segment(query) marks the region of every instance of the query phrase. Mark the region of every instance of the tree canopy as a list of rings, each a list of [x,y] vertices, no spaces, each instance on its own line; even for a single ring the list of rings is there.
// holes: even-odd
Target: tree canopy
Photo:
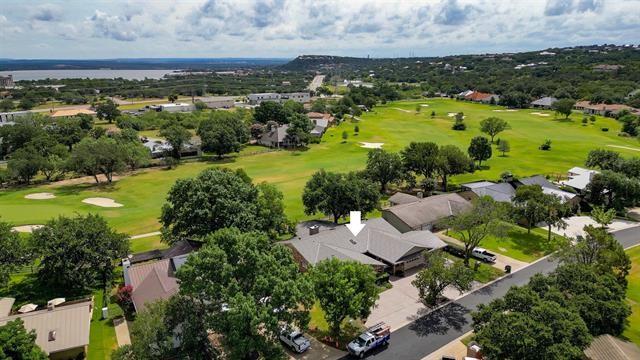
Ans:
[[[274,223],[286,220],[284,215],[281,195],[275,188],[267,187],[258,188],[251,183],[251,179],[241,170],[235,171],[227,169],[210,168],[203,171],[195,178],[180,179],[173,185],[167,196],[167,201],[163,207],[160,220],[163,226],[163,238],[170,243],[185,238],[195,237],[200,238],[219,229],[233,227],[246,231],[254,230],[286,232],[286,225],[280,224],[273,230]],[[269,205],[269,210],[261,208]],[[260,194],[260,190],[268,192]]]
[[[48,360],[47,355],[35,342],[37,336],[35,331],[27,331],[24,326],[24,323],[20,318],[0,326],[0,359]]]
[[[3,264],[0,267],[0,288],[1,288],[7,285],[11,274],[14,271],[20,266],[26,264],[30,258],[29,252],[24,243],[22,242],[18,233],[12,230],[12,224],[0,220],[0,264]]]
[[[127,235],[116,232],[109,228],[105,220],[99,215],[89,214],[85,216],[79,215],[70,218],[62,216],[56,219],[51,220],[43,227],[34,231],[32,237],[32,241],[40,257],[40,261],[38,265],[38,278],[48,285],[69,289],[85,289],[100,283],[103,289],[109,285],[113,278],[117,260],[121,259],[126,256],[129,250],[129,241]]]
[[[470,157],[474,160],[478,162],[478,166],[480,166],[482,162],[491,158],[492,154],[492,148],[490,143],[488,139],[481,136],[477,136],[472,138],[468,149],[468,153]]]
[[[418,272],[416,278],[412,281],[412,285],[418,289],[420,298],[424,305],[431,307],[437,305],[438,300],[442,293],[448,286],[452,286],[457,289],[460,293],[469,290],[473,279],[473,272],[460,261],[455,261],[451,264],[447,264],[447,258],[439,251],[433,251],[425,254],[426,259],[424,268]]]
[[[239,115],[229,112],[216,111],[208,118],[203,120],[198,127],[197,133],[200,137],[202,141],[202,150],[214,152],[220,158],[225,154],[239,151],[242,145],[246,143],[249,139],[249,135],[248,130],[242,119]]]
[[[494,137],[501,132],[510,128],[508,122],[503,119],[496,117],[490,117],[485,119],[480,122],[480,128],[482,132],[490,136],[492,144],[494,141]]]
[[[379,183],[381,193],[385,192],[388,184],[398,182],[403,176],[402,158],[396,153],[392,153],[382,149],[375,149],[368,152],[367,157],[367,162],[365,172],[370,179]]]
[[[310,319],[308,310],[313,303],[313,289],[307,278],[301,274],[289,248],[273,242],[264,234],[253,232],[244,233],[236,229],[222,229],[208,236],[205,245],[197,252],[191,255],[186,263],[179,270],[177,275],[181,282],[180,293],[198,303],[205,311],[201,314],[208,328],[223,336],[221,340],[227,354],[233,359],[244,359],[248,357],[277,358],[282,356],[282,348],[277,340],[282,324],[294,325],[304,330]]]
[[[380,195],[379,190],[373,182],[356,173],[351,173],[345,174],[328,172],[321,170],[312,175],[306,184],[302,196],[305,212],[310,215],[319,212],[332,216],[335,224],[342,217],[346,217],[352,211],[360,211],[364,214],[373,210],[377,207]]]
[[[334,258],[320,262],[310,269],[310,273],[316,297],[325,313],[325,318],[329,324],[331,335],[337,338],[340,333],[340,328],[343,320],[349,317],[356,319],[368,317],[375,302],[379,297],[376,285],[376,275],[371,266],[352,261],[345,261]]]

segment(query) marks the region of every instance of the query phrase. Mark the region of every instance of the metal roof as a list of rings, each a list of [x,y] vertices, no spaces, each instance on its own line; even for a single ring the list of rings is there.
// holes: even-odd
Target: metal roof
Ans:
[[[8,316],[11,312],[12,307],[15,302],[15,298],[3,297],[5,298],[0,298],[0,318],[5,317],[3,316]]]
[[[419,198],[413,195],[404,193],[402,192],[397,192],[389,198],[389,202],[390,202],[394,204],[405,204],[415,202],[419,200]]]
[[[90,325],[93,306],[93,299],[87,299],[76,302],[70,302],[57,306],[51,310],[46,309],[22,314],[4,317],[0,317],[0,326],[4,325],[19,318],[24,322],[24,327],[28,330],[34,330],[36,334],[36,344],[48,354],[52,353],[85,346],[89,344]],[[50,332],[55,331],[55,340],[50,340]]]
[[[136,311],[141,311],[145,309],[145,304],[154,302],[161,299],[167,299],[176,293],[179,287],[175,275],[175,271],[170,258],[157,261],[132,265],[128,270],[132,288],[132,298]]]

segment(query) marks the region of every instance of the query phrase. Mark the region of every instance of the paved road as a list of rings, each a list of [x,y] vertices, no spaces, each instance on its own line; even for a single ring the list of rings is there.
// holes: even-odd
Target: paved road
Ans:
[[[388,359],[421,359],[426,356],[471,330],[472,321],[470,313],[475,310],[479,304],[487,303],[494,299],[504,296],[511,286],[521,286],[527,284],[532,276],[538,273],[546,274],[551,272],[559,265],[555,259],[545,258],[537,262],[457,300],[433,312],[418,318],[411,323],[393,332],[391,343],[387,348],[368,356],[368,358],[377,360]],[[614,236],[626,248],[640,243],[640,226],[614,232]]]
[[[314,91],[321,86],[325,77],[325,75],[316,75],[313,80],[312,80],[308,86],[308,89]]]

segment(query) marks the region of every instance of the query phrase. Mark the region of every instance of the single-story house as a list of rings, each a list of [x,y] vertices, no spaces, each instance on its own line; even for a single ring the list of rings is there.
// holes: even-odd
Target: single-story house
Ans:
[[[531,107],[536,108],[547,109],[551,109],[553,105],[558,99],[554,97],[543,97],[541,98],[536,100],[530,103]]]
[[[309,133],[314,136],[321,137],[329,126],[335,120],[331,114],[323,113],[311,112],[307,114],[307,115],[312,123],[314,124],[314,128]]]
[[[132,299],[135,311],[143,311],[147,303],[151,303],[161,299],[167,299],[178,292],[179,286],[175,274],[180,267],[185,263],[190,253],[198,250],[203,244],[195,241],[181,240],[176,243],[168,249],[160,250],[155,250],[134,254],[122,260],[124,283],[132,287]]]
[[[471,203],[456,193],[443,194],[427,197],[414,202],[393,206],[382,210],[382,217],[402,233],[417,230],[431,230],[435,227],[437,227],[439,222],[449,217],[471,209]]]
[[[511,202],[513,197],[515,196],[515,189],[510,183],[497,183],[489,181],[477,181],[479,182],[466,183],[461,185],[463,191],[459,194],[469,201],[484,196],[488,196],[496,201],[503,202]]]
[[[45,309],[11,315],[10,311],[14,302],[13,298],[1,298],[0,303],[0,327],[19,318],[23,321],[25,328],[29,331],[34,331],[36,335],[35,343],[53,360],[85,358],[90,336],[90,326],[94,304],[92,298],[66,302],[64,299],[55,299],[50,301]]]
[[[81,114],[87,114],[85,115],[95,116],[97,112],[87,109],[70,109],[68,110],[59,110],[55,111],[50,115],[52,118],[67,117],[77,116]]]
[[[289,126],[287,123],[282,125],[275,126],[268,130],[256,141],[260,144],[265,146],[278,148],[281,147],[287,147],[290,145],[288,140],[287,133]]]
[[[496,201],[505,202],[511,202],[516,193],[517,188],[524,185],[540,185],[544,194],[551,194],[560,198],[562,202],[578,205],[581,199],[577,194],[561,190],[558,186],[547,180],[544,176],[537,175],[507,182],[496,183],[489,181],[481,181],[463,184],[461,185],[463,190],[460,194],[467,200],[472,200],[475,198],[483,196],[489,196]]]
[[[11,125],[15,124],[15,120],[16,120],[23,117],[29,116],[33,113],[30,111],[16,111],[12,112],[0,112],[0,126],[7,125]]]
[[[389,202],[391,206],[394,206],[404,204],[412,203],[418,201],[421,197],[408,194],[401,192],[397,192],[389,198]]]
[[[168,153],[170,153],[173,149],[172,145],[167,142],[166,140],[149,138],[143,138],[142,143],[151,153],[151,157],[155,159],[164,157]],[[198,155],[200,150],[198,146],[190,142],[185,144],[184,144],[181,152],[181,156],[193,156]]]
[[[579,167],[574,167],[568,170],[568,180],[562,181],[561,183],[574,189],[579,193],[584,193],[587,187],[590,183],[593,175],[598,173],[600,173],[596,170],[587,169]]]
[[[582,111],[586,114],[593,115],[598,115],[611,117],[616,117],[621,111],[626,110],[634,114],[640,114],[640,110],[623,104],[606,104],[602,103],[598,104],[593,104],[588,101],[579,101],[574,105],[574,109]]]
[[[294,256],[304,269],[323,260],[333,258],[355,261],[372,266],[378,271],[387,271],[392,274],[398,274],[424,264],[424,252],[442,248],[447,245],[431,232],[427,230],[401,232],[383,218],[375,218],[364,222],[365,226],[355,237],[345,224],[335,226],[314,221],[311,226],[299,226],[297,237],[282,243],[294,250]]]
[[[463,95],[465,100],[467,100],[477,102],[490,103],[492,98],[495,103],[499,102],[500,97],[499,95],[488,93],[484,93],[476,91],[471,91],[470,93],[465,91],[466,95]]]

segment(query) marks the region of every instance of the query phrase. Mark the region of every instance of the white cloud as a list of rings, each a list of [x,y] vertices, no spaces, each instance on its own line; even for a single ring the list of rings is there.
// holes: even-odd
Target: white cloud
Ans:
[[[169,0],[140,0],[132,2],[122,0],[86,2],[79,0],[67,0],[54,5],[40,4],[35,0],[13,0],[0,17],[1,34],[7,46],[0,47],[0,57],[58,57],[61,53],[66,56],[117,57],[140,56],[161,57],[216,56],[293,56],[304,53],[317,53],[361,56],[369,54],[376,56],[436,55],[484,52],[514,51],[571,45],[610,42],[637,42],[637,35],[640,31],[640,1],[636,0],[410,0],[385,1],[367,0],[198,0],[175,3]],[[35,38],[53,45],[50,50],[36,48],[29,39]],[[68,47],[70,39],[74,46]]]

